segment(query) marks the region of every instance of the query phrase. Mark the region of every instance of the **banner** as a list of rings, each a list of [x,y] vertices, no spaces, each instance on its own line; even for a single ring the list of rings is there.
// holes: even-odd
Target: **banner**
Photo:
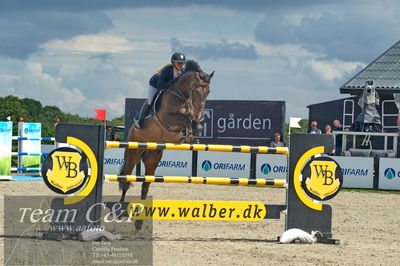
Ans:
[[[256,165],[256,178],[260,178],[283,179],[287,179],[287,155],[271,154],[257,154]]]
[[[198,154],[197,172],[197,176],[223,177],[242,178],[250,178],[250,162],[251,156],[247,153],[239,153],[213,152],[199,151]]]
[[[285,101],[232,101],[210,100],[206,102],[206,107],[203,120],[201,122],[204,128],[199,137],[200,143],[211,144],[252,145],[259,145],[268,146],[273,139],[274,133],[278,132],[282,135],[284,126],[285,112]],[[125,106],[125,134],[126,136],[132,123],[135,115],[141,108],[144,99],[127,98]]]
[[[379,184],[378,188],[380,189],[395,190],[400,190],[400,159],[398,158],[380,158],[379,161]]]
[[[0,122],[0,179],[10,179],[11,177],[11,163],[12,141],[12,122]]]
[[[192,151],[182,151],[166,150],[163,152],[163,156],[156,169],[155,175],[169,175],[188,176],[192,175]],[[141,174],[145,176],[145,167],[142,161],[141,164]]]
[[[41,123],[26,123],[20,122],[18,124],[19,132],[19,136],[28,138],[29,140],[25,140],[19,141],[19,146],[18,151],[28,153],[41,153]],[[23,167],[30,168],[40,167],[40,160],[41,156],[33,156],[25,155],[23,156],[19,156],[19,167]],[[31,139],[36,139],[32,141]]]
[[[351,157],[335,156],[331,158],[333,158],[340,166],[342,170],[343,178],[343,183],[342,188],[360,188],[371,189],[373,188],[374,172],[374,163],[373,158],[367,157]]]

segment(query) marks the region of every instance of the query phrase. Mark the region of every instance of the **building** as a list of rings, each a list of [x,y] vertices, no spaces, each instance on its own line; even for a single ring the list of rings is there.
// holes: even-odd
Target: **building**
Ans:
[[[321,128],[327,124],[332,124],[333,119],[338,119],[342,122],[343,126],[351,130],[355,130],[354,124],[355,120],[362,111],[361,107],[358,104],[359,97],[364,91],[366,82],[371,80],[375,83],[373,85],[378,93],[380,98],[377,110],[380,116],[382,124],[382,132],[399,133],[399,127],[398,123],[400,108],[400,102],[396,104],[394,98],[394,94],[400,93],[400,40],[363,69],[343,85],[340,88],[340,94],[349,94],[349,97],[341,99],[320,103],[309,105],[309,121],[317,120]],[[382,149],[382,145],[385,140],[378,140],[378,138],[367,139],[371,142],[368,146],[372,149]],[[390,139],[389,147],[393,143]]]

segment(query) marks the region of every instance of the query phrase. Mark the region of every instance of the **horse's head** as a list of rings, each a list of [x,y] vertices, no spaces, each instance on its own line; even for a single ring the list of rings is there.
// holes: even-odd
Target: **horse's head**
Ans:
[[[193,91],[191,92],[193,105],[195,113],[193,119],[198,122],[201,120],[204,114],[205,104],[206,104],[206,100],[210,91],[209,85],[212,78],[214,74],[214,70],[212,73],[208,75],[208,74],[204,72],[200,73],[198,72],[194,72],[194,80],[192,88]]]

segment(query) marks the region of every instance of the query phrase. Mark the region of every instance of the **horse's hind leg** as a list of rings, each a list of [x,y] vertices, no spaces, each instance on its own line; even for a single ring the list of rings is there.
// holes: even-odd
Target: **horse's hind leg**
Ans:
[[[142,160],[145,166],[145,175],[154,175],[157,167],[161,159],[163,154],[163,150],[156,150],[152,151],[148,150],[147,151],[143,153]],[[148,182],[144,182],[142,183],[141,196],[141,200],[145,200],[148,194],[150,185],[152,183]],[[141,229],[143,224],[143,220],[137,220],[135,223],[135,227],[138,231],[139,230]]]
[[[132,172],[137,163],[139,162],[142,155],[144,151],[143,150],[125,149],[124,160],[124,164],[121,169],[120,174],[121,175],[130,175]],[[130,183],[128,182],[123,182],[119,181],[119,187],[122,192],[120,202],[124,202],[126,193],[130,187]]]

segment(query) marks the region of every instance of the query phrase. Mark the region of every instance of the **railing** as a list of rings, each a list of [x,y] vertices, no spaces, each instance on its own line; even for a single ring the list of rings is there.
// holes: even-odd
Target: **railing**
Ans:
[[[383,150],[395,153],[397,157],[397,150],[399,133],[388,133],[368,132],[364,132],[342,131],[333,131],[333,133],[335,141],[335,146],[336,144],[336,135],[343,135],[342,146],[342,151],[345,151],[347,147],[347,140],[348,136],[352,136],[352,149],[356,148],[356,137],[359,136],[364,136],[363,143],[370,143],[370,137],[376,136],[379,137],[383,137],[384,139],[384,146]],[[389,137],[393,138],[393,142],[392,149],[388,149],[388,139]],[[370,148],[372,149],[371,145]]]

